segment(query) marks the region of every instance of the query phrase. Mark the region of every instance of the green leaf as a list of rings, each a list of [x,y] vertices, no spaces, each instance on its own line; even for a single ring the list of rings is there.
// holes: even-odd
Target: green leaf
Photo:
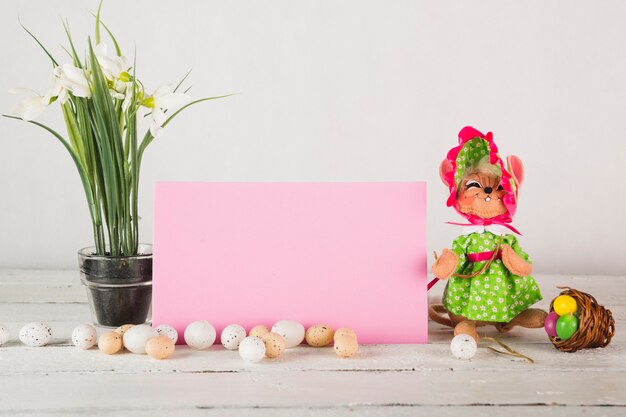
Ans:
[[[186,74],[180,81],[174,89],[173,92],[175,92],[179,89],[182,84],[188,77],[191,74],[192,70],[191,68]]]
[[[235,95],[235,93],[227,94],[226,95],[210,97],[195,100],[185,105],[179,109],[166,119],[162,126],[163,127],[167,126],[171,120],[187,108],[198,103],[206,101],[229,97]],[[147,147],[154,139],[154,138],[148,129],[139,147],[138,154],[138,160],[140,164],[144,152]]]
[[[101,0],[98,7],[97,12],[95,26],[95,36],[96,44],[97,46],[100,42],[100,17],[101,9],[103,1]]]
[[[52,63],[55,67],[59,65],[58,63],[50,53],[44,46],[37,38],[37,37],[26,28],[18,18],[18,21],[21,27],[34,39],[47,55],[50,59]]]
[[[185,105],[179,109],[166,119],[166,121],[164,122],[162,127],[164,127],[175,117],[184,110],[189,107],[198,103],[213,100],[224,98],[231,96],[236,95],[236,93],[232,93],[230,94],[229,94],[218,96],[204,98],[193,101]]]
[[[122,55],[120,46],[119,45],[116,39],[111,31],[108,27],[102,20],[103,19],[98,19],[98,18],[95,13],[90,12],[95,18],[99,20],[100,23],[105,30],[107,32],[113,43],[116,51],[117,56],[121,56]]]
[[[63,21],[63,25],[69,42],[72,54],[72,58],[76,67],[83,69],[84,67],[81,62],[72,39],[70,30],[69,23],[65,21]]]

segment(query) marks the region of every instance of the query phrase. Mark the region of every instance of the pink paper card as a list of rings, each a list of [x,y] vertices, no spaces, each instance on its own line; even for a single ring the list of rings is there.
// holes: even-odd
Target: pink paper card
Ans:
[[[239,323],[248,330],[258,324],[271,325],[281,319],[297,320],[307,326],[321,322],[335,327],[346,326],[355,329],[361,343],[427,343],[426,236],[426,188],[423,182],[378,183],[157,183],[155,193],[153,297],[153,325],[166,323],[175,327],[182,336],[187,323],[202,319],[210,321],[219,333],[228,324]]]

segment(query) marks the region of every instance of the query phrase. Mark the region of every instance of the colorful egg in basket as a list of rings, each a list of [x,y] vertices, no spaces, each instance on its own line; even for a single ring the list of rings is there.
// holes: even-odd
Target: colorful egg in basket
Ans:
[[[574,352],[581,349],[605,347],[610,343],[615,331],[615,323],[611,311],[600,305],[592,295],[567,287],[556,287],[564,290],[551,302],[549,318],[551,317],[553,321],[546,323],[546,330],[552,343],[558,350],[566,352]]]

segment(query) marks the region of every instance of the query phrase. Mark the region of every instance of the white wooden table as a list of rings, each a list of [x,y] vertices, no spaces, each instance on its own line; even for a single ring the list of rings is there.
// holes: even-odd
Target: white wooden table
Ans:
[[[537,277],[544,294],[543,308],[558,292],[554,285],[565,284],[592,294],[604,305],[611,308],[617,320],[617,333],[610,347],[569,354],[555,351],[542,329],[532,330],[517,329],[502,337],[502,341],[536,360],[534,364],[483,349],[470,361],[457,360],[449,353],[450,329],[431,323],[429,345],[362,345],[357,357],[348,360],[336,357],[331,348],[301,347],[287,351],[281,359],[246,365],[236,353],[216,346],[207,351],[194,351],[180,345],[171,360],[157,361],[144,355],[122,354],[107,356],[94,349],[82,352],[71,345],[70,336],[73,327],[90,320],[85,294],[75,271],[22,271],[2,270],[0,274],[0,322],[11,331],[11,341],[0,348],[0,415],[44,415],[219,416],[249,415],[262,416],[404,415],[419,416],[572,416],[581,415],[626,416],[626,360],[623,327],[626,316],[626,277],[581,277],[541,276]],[[19,328],[28,321],[46,321],[52,325],[55,337],[54,344],[41,348],[25,347],[16,339]],[[444,285],[438,284],[432,292],[439,295]],[[482,333],[497,336],[493,329]]]

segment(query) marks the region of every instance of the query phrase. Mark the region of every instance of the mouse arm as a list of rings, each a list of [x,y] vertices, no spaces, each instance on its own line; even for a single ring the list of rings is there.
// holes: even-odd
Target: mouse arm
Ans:
[[[456,269],[458,264],[458,258],[456,254],[450,250],[446,248],[444,248],[440,256],[436,260],[432,267],[432,271],[434,275],[440,279],[444,280],[449,278]]]
[[[512,274],[523,277],[530,275],[532,272],[532,264],[528,255],[522,251],[517,242],[517,240],[514,240],[511,245],[505,244],[501,246],[502,256],[502,260],[505,266]]]

